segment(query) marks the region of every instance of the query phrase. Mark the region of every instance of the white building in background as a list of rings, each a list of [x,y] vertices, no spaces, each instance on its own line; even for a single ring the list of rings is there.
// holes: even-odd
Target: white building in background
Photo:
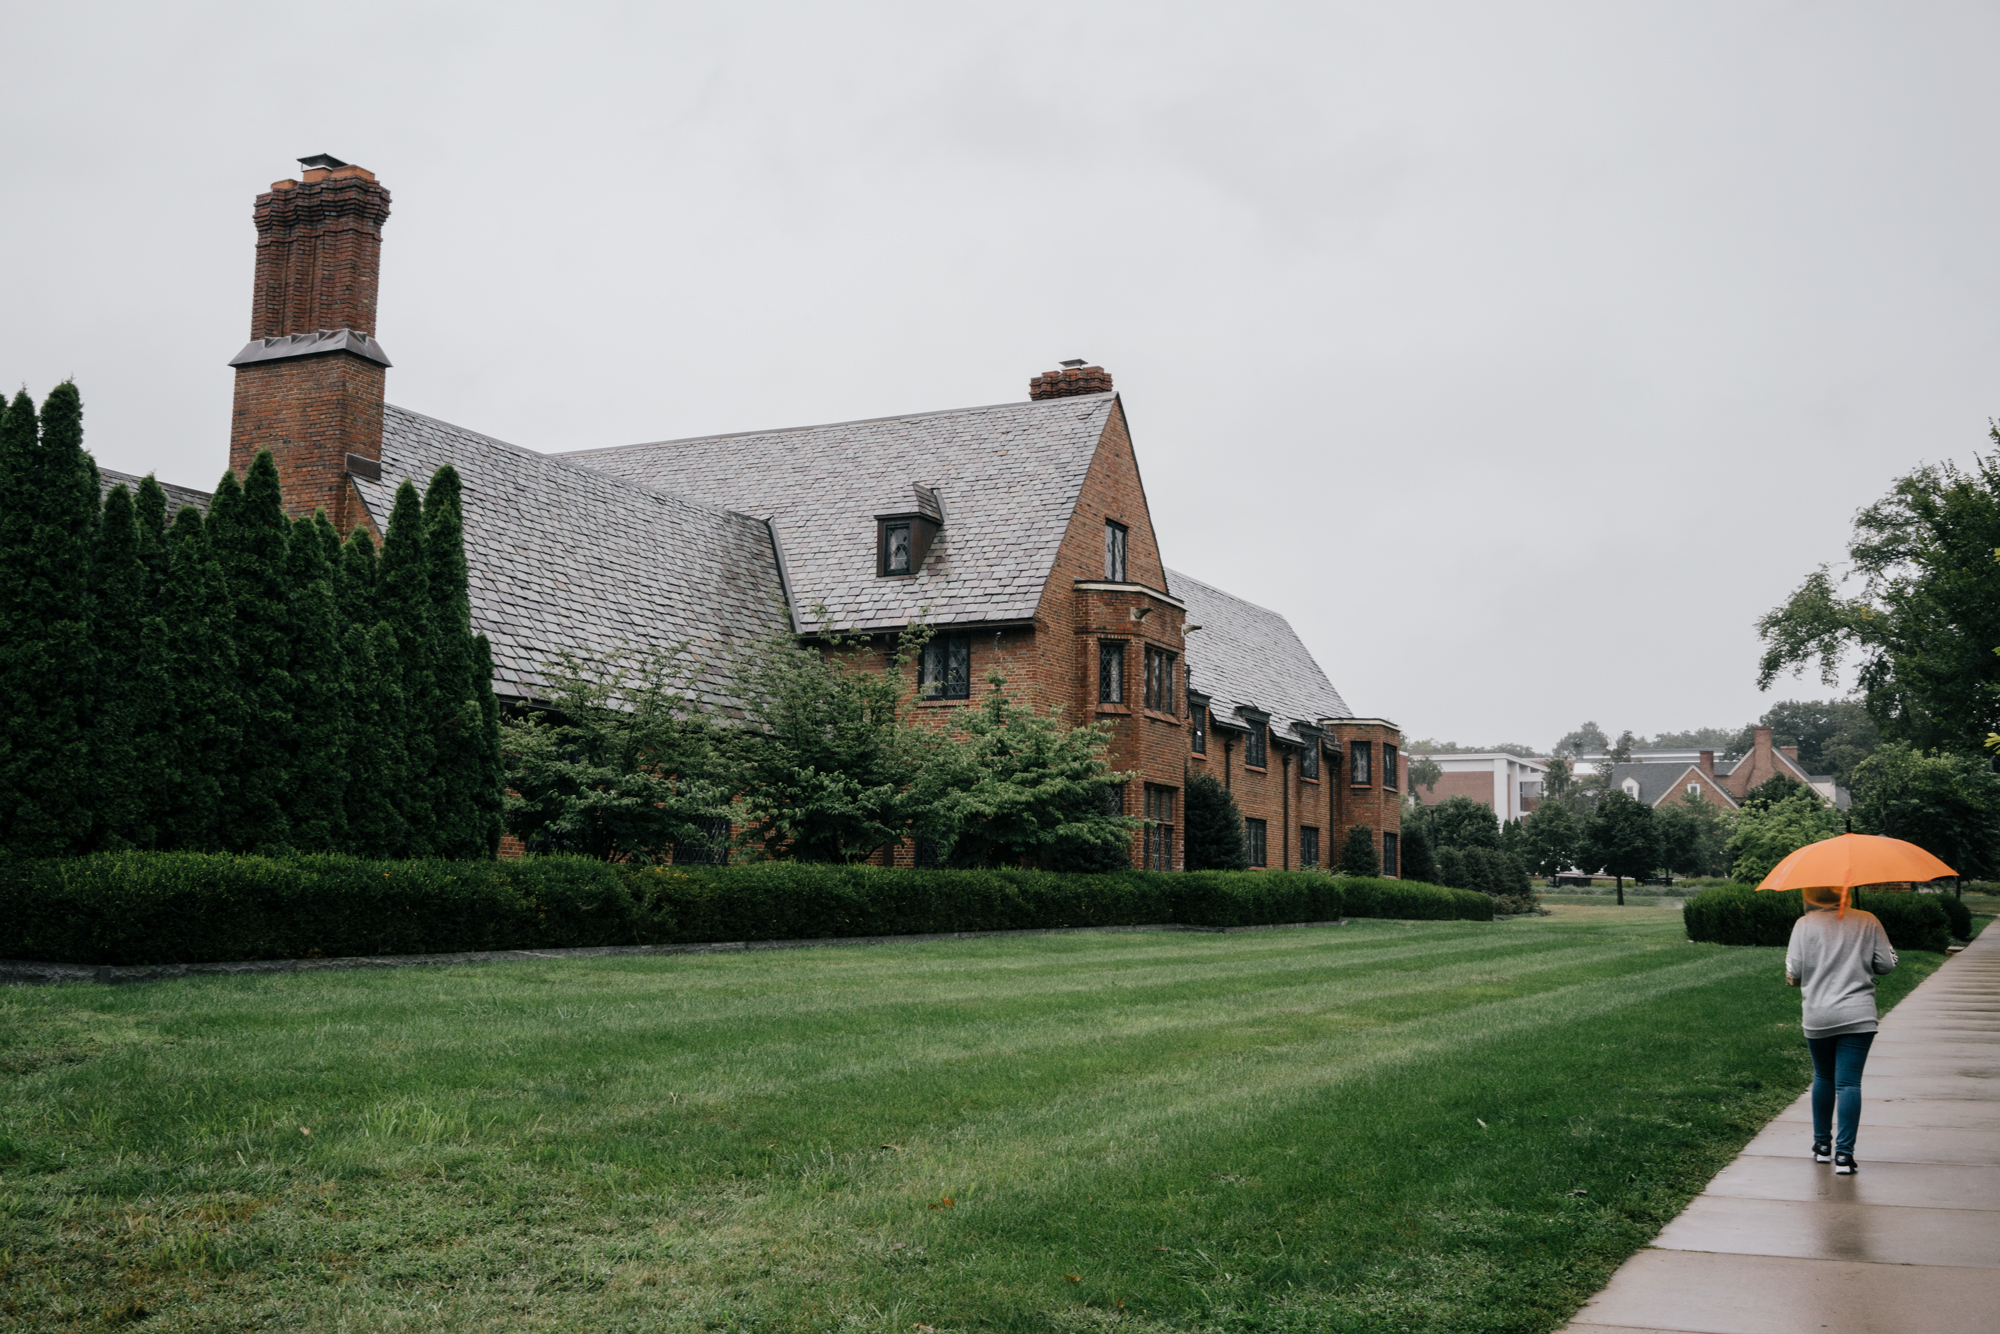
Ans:
[[[1521,818],[1537,806],[1548,763],[1503,752],[1412,754],[1411,759],[1427,758],[1435,762],[1444,773],[1434,789],[1425,789],[1412,781],[1407,789],[1424,805],[1433,806],[1452,797],[1463,796],[1490,807],[1502,822]]]

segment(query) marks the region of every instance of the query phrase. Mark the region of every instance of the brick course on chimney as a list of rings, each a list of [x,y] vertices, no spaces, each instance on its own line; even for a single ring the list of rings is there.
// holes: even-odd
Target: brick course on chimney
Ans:
[[[237,371],[229,466],[241,475],[262,448],[274,452],[288,510],[299,516],[323,509],[343,534],[367,518],[348,480],[350,455],[362,471],[380,464],[386,357],[374,339],[382,225],[389,213],[390,195],[363,167],[345,166],[307,170],[302,181],[281,180],[257,198],[253,220],[258,232],[250,343],[232,362]]]
[[[1079,368],[1060,369],[1032,377],[1029,386],[1031,400],[1041,400],[1080,395],[1110,392],[1113,386],[1111,374],[1099,365]]]

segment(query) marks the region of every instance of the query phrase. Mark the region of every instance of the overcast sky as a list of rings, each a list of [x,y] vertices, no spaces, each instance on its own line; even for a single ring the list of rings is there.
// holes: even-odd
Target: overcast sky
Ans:
[[[1170,565],[1286,613],[1357,713],[1392,717],[1414,737],[1547,744],[1584,719],[1643,732],[1748,722],[1778,698],[1824,695],[1815,680],[1755,691],[1756,618],[1844,545],[1852,513],[1919,462],[1971,456],[1999,408],[1999,10],[1990,4],[1325,4],[367,5],[339,5],[44,5],[11,11],[0,97],[0,378],[41,395],[67,375],[83,388],[90,445],[102,465],[208,489],[226,464],[233,356],[248,335],[253,196],[318,151],[370,167],[390,190],[378,332],[392,359],[389,400],[538,450],[568,449],[1009,401],[1064,357],[1111,369],[1130,415],[1156,527]]]

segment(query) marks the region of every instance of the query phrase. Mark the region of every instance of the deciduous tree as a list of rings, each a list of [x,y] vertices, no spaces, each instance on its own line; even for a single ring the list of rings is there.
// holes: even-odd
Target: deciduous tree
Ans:
[[[1984,758],[1943,751],[1922,752],[1904,743],[1889,743],[1879,749],[1856,768],[1852,817],[1859,832],[1887,835],[1917,844],[1946,862],[1963,878],[1988,878],[2000,872],[2000,780]]]

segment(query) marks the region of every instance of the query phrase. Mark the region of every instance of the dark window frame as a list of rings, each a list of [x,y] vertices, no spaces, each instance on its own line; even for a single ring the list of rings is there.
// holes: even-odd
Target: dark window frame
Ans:
[[[919,657],[918,678],[918,695],[920,700],[965,700],[970,698],[971,671],[970,666],[971,634],[946,632],[934,635],[925,645]]]
[[[1392,743],[1383,742],[1381,746],[1381,783],[1385,790],[1394,791],[1399,789],[1399,754],[1397,746]]]
[[[1301,752],[1300,761],[1300,776],[1302,780],[1316,781],[1320,778],[1319,745],[1317,739],[1311,739]]]
[[[1147,644],[1144,651],[1145,671],[1145,707],[1150,710],[1168,714],[1175,714],[1175,669],[1177,656],[1168,650]]]
[[[1315,826],[1301,825],[1299,829],[1300,843],[1300,865],[1302,869],[1315,869],[1319,866],[1320,850],[1319,829]]]
[[[1400,838],[1396,832],[1385,831],[1381,836],[1382,844],[1382,873],[1385,878],[1400,878]]]
[[[1144,865],[1148,870],[1172,871],[1176,789],[1147,783],[1145,791],[1146,826],[1144,844]]]
[[[1205,756],[1207,752],[1208,728],[1208,711],[1205,705],[1191,705],[1191,718],[1190,737],[1191,753]]]
[[[900,577],[914,574],[915,531],[913,522],[906,521],[883,522],[878,572],[881,577]],[[896,537],[899,533],[902,539],[903,568],[895,568]]]
[[[1355,739],[1349,743],[1349,782],[1351,786],[1364,787],[1373,785],[1373,742]]]
[[[1125,658],[1129,641],[1117,640],[1099,640],[1099,685],[1098,704],[1125,704],[1124,692]]]
[[[1246,742],[1245,755],[1245,765],[1249,768],[1268,769],[1268,725],[1262,722],[1253,722]]]
[[[1105,523],[1105,581],[1120,583],[1128,582],[1128,559],[1129,529],[1126,525],[1107,519]]]
[[[721,817],[698,817],[691,821],[704,836],[702,841],[675,845],[672,861],[676,865],[724,865],[728,863],[730,830],[729,819]]]
[[[1252,867],[1263,868],[1268,866],[1268,831],[1267,822],[1262,819],[1246,817],[1244,821],[1244,835],[1245,849]]]

